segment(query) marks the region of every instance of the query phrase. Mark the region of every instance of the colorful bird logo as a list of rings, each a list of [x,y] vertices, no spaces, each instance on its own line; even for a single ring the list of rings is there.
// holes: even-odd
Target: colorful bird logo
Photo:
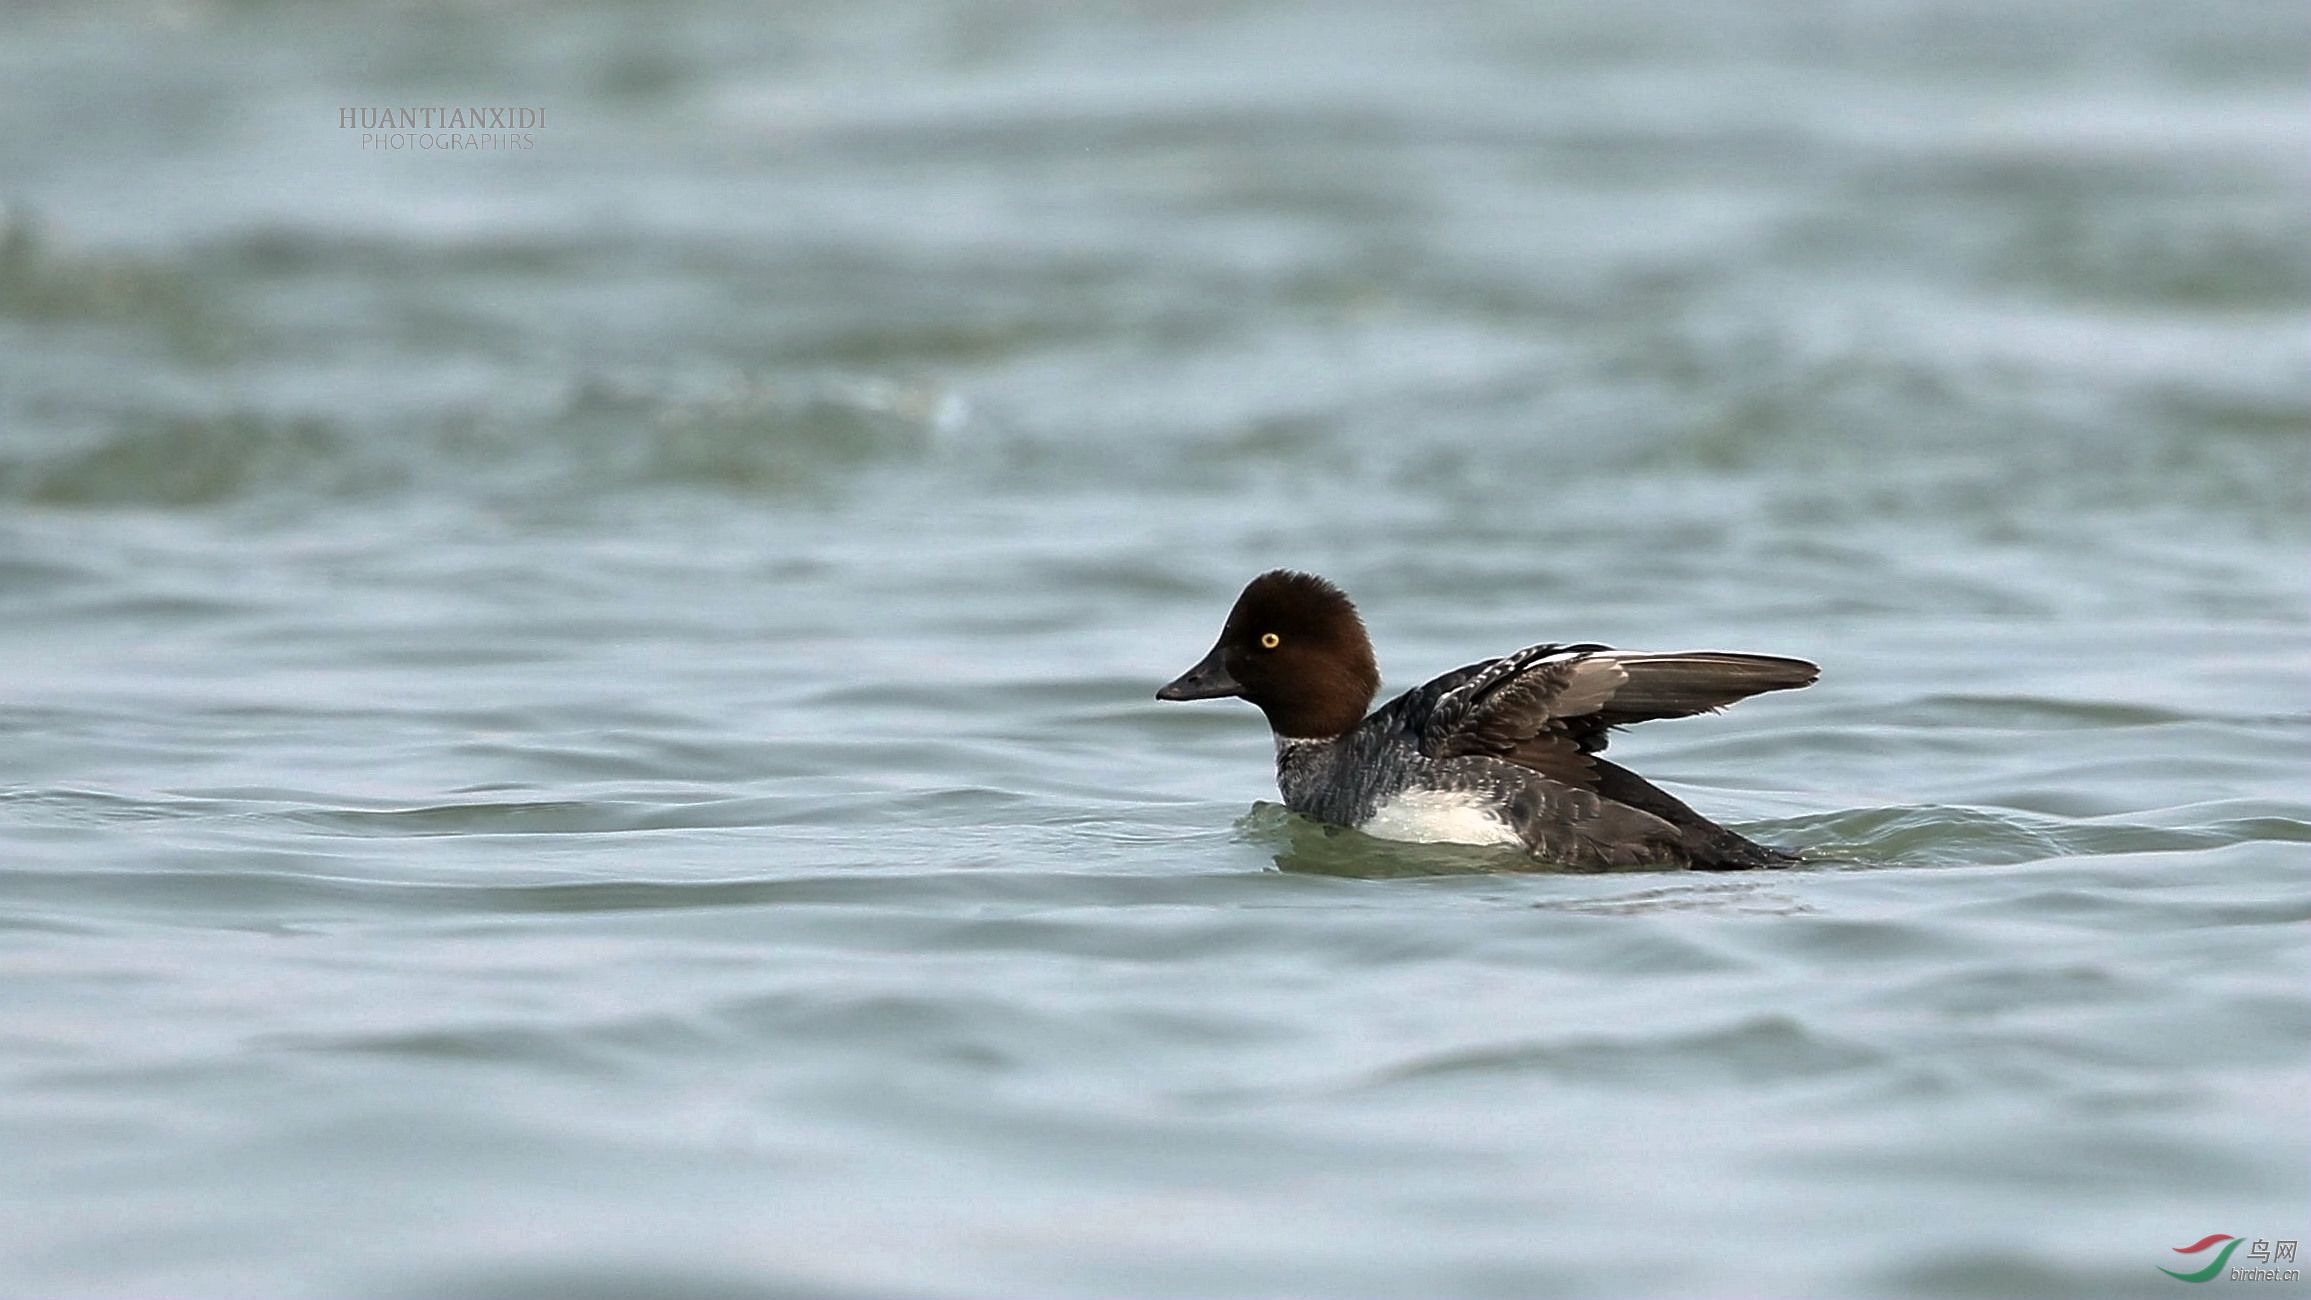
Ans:
[[[2174,1253],[2192,1255],[2209,1249],[2219,1243],[2226,1243],[2212,1261],[2203,1268],[2193,1272],[2177,1272],[2162,1267],[2160,1271],[2185,1282],[2202,1283],[2213,1279],[2221,1273],[2230,1257],[2241,1243],[2233,1235],[2216,1233],[2209,1235],[2190,1245],[2174,1248]]]

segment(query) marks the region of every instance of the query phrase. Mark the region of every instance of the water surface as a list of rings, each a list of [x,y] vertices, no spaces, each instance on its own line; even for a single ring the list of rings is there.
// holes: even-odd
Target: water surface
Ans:
[[[2273,5],[1629,6],[1158,6],[586,4],[485,10],[123,2],[19,12],[0,23],[0,1025],[0,1292],[39,1296],[2168,1294],[2172,1249],[2212,1233],[2300,1239],[2311,1204],[2306,541],[2311,497],[2301,13]],[[1243,705],[1158,706],[1151,690],[1200,655],[1241,582],[1278,563],[1326,572],[1364,605],[1392,688],[1543,638],[1797,654],[1826,666],[1817,687],[1626,735],[1613,753],[1746,832],[1815,854],[1791,872],[1575,875],[1326,833],[1276,809],[1265,730]],[[364,151],[340,108],[469,101],[543,109],[533,149]]]

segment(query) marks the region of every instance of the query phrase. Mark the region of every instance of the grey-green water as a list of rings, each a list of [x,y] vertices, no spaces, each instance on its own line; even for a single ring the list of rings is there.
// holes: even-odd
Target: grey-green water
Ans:
[[[2311,627],[2305,12],[2289,4],[1019,5],[87,4],[0,21],[0,1292],[13,1296],[947,1296],[2152,1295],[2206,1234],[2300,1240],[2311,1208],[2311,848]],[[1334,837],[1279,813],[1257,714],[1148,698],[1205,648],[1238,584],[1276,563],[1324,571],[1364,604],[1392,687],[1541,638],[1803,654],[1826,665],[1818,687],[1628,734],[1614,753],[1752,834],[1816,851],[1805,869],[1737,876],[1505,872],[1500,858]],[[543,109],[529,150],[364,151],[342,108],[471,103]]]

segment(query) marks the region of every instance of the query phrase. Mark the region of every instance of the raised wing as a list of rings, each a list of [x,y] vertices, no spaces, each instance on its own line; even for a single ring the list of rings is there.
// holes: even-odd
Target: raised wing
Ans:
[[[1819,675],[1810,662],[1782,657],[1716,652],[1655,653],[1618,651],[1596,644],[1560,645],[1531,646],[1478,668],[1437,697],[1425,728],[1425,749],[1438,758],[1475,753],[1500,757],[1576,786],[1595,787],[1595,765],[1587,756],[1605,748],[1611,727],[1660,718],[1688,716],[1717,709],[1757,693],[1806,686]]]
[[[1610,653],[1628,677],[1603,705],[1599,715],[1608,727],[1662,718],[1683,717],[1717,710],[1759,693],[1805,687],[1819,678],[1819,668],[1813,663],[1793,658],[1729,652],[1700,651],[1657,653]]]

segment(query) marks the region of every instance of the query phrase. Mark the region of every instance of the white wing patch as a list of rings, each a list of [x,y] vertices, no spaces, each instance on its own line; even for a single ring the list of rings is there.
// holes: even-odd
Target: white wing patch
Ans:
[[[1413,843],[1449,843],[1523,846],[1523,838],[1478,795],[1472,792],[1416,789],[1399,794],[1383,804],[1358,829],[1375,837]]]

